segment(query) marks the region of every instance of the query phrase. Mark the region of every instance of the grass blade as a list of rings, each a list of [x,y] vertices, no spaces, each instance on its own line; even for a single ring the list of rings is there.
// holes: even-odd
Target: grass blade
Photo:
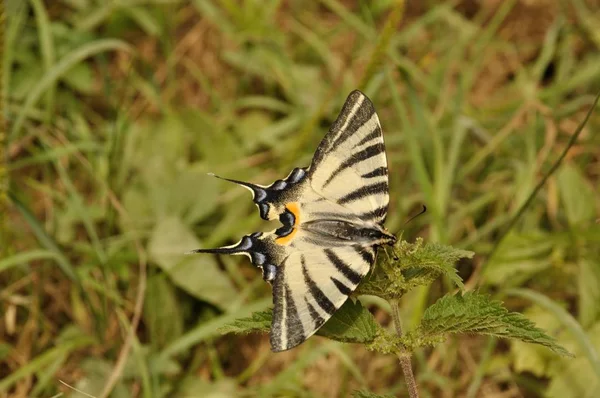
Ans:
[[[30,262],[31,261],[47,259],[53,259],[59,261],[59,257],[55,252],[48,250],[35,249],[26,252],[18,253],[14,255],[0,260],[0,273],[13,267],[21,264]]]
[[[130,51],[130,46],[121,40],[111,39],[104,39],[86,44],[66,55],[49,70],[26,98],[22,108],[17,117],[9,136],[9,143],[13,141],[18,135],[23,126],[26,116],[43,94],[47,90],[51,87],[74,66],[87,58],[102,52],[118,50]]]
[[[492,259],[503,240],[516,224],[518,220],[522,217],[550,176],[558,169],[570,148],[574,145],[596,106],[600,97],[600,91],[596,96],[594,101],[584,119],[579,125],[567,144],[562,153],[556,161],[533,190],[526,200],[518,210],[505,229],[500,234],[488,256],[486,261],[482,265],[480,272],[483,276],[485,269]]]
[[[13,193],[9,191],[9,196],[11,200],[32,230],[41,245],[54,254],[59,267],[67,276],[81,288],[81,283],[72,265],[56,243],[46,232],[35,216],[33,214]]]
[[[219,335],[218,329],[240,317],[247,316],[252,313],[258,311],[263,311],[271,305],[272,300],[270,297],[261,299],[245,306],[236,311],[225,314],[210,321],[202,324],[191,330],[180,338],[176,340],[160,352],[161,359],[166,359],[174,355],[176,355],[188,350],[192,346],[209,338]]]

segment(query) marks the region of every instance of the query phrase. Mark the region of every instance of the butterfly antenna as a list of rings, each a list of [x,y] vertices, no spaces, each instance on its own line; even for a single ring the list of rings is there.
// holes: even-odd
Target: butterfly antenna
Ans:
[[[419,216],[425,213],[426,213],[427,209],[428,208],[424,205],[422,205],[422,211],[415,215],[405,222],[405,225]]]

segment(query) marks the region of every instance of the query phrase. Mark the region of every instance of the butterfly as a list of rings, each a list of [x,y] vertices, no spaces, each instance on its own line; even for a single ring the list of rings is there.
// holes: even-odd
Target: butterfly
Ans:
[[[344,303],[373,265],[378,247],[396,243],[396,237],[387,231],[383,225],[387,214],[389,200],[388,169],[381,126],[372,102],[361,92],[355,89],[347,98],[339,115],[318,147],[309,167],[293,169],[289,175],[266,186],[219,177],[249,189],[263,219],[268,220],[279,219],[282,226],[270,232],[257,232],[245,236],[236,244],[213,249],[195,249],[190,253],[215,253],[247,256],[253,264],[262,269],[263,279],[272,285],[274,305],[270,337],[271,350],[275,352],[287,350],[299,345],[316,332]]]

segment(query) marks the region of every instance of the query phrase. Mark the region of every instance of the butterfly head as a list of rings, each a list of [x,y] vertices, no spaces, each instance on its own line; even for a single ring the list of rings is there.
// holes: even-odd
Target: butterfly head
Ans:
[[[364,238],[372,245],[378,246],[389,245],[393,245],[397,242],[397,237],[389,232],[387,229],[379,224],[375,224],[367,228],[360,229],[359,235]]]

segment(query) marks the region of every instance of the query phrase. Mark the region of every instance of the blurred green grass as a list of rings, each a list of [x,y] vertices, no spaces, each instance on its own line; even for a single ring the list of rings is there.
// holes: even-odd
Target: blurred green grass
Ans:
[[[8,0],[3,82],[9,123],[7,155],[12,206],[5,216],[6,243],[0,264],[2,320],[0,324],[0,394],[15,396],[81,396],[58,380],[98,397],[112,389],[112,396],[348,396],[354,388],[403,396],[405,387],[395,358],[378,357],[359,347],[329,342],[317,337],[287,354],[270,354],[266,336],[220,337],[216,330],[230,320],[270,306],[270,289],[246,260],[182,256],[189,248],[220,246],[254,230],[266,230],[246,192],[206,176],[206,171],[264,184],[287,174],[292,167],[306,165],[349,91],[359,87],[373,100],[383,125],[390,167],[391,201],[387,227],[410,240],[417,236],[477,252],[475,260],[459,266],[470,288],[488,290],[556,336],[577,358],[564,360],[534,346],[465,337],[416,354],[416,374],[424,396],[591,396],[600,383],[589,364],[600,352],[600,228],[599,219],[600,119],[597,111],[559,169],[491,258],[487,258],[513,215],[561,153],[600,88],[600,6],[597,1],[512,0],[407,3],[402,13],[394,1],[182,1],[122,1],[64,0],[52,2]],[[452,287],[446,280],[403,298],[403,316],[414,326],[427,305]],[[388,307],[364,297],[380,321],[389,319]],[[424,202],[429,208],[427,215],[403,224]]]

